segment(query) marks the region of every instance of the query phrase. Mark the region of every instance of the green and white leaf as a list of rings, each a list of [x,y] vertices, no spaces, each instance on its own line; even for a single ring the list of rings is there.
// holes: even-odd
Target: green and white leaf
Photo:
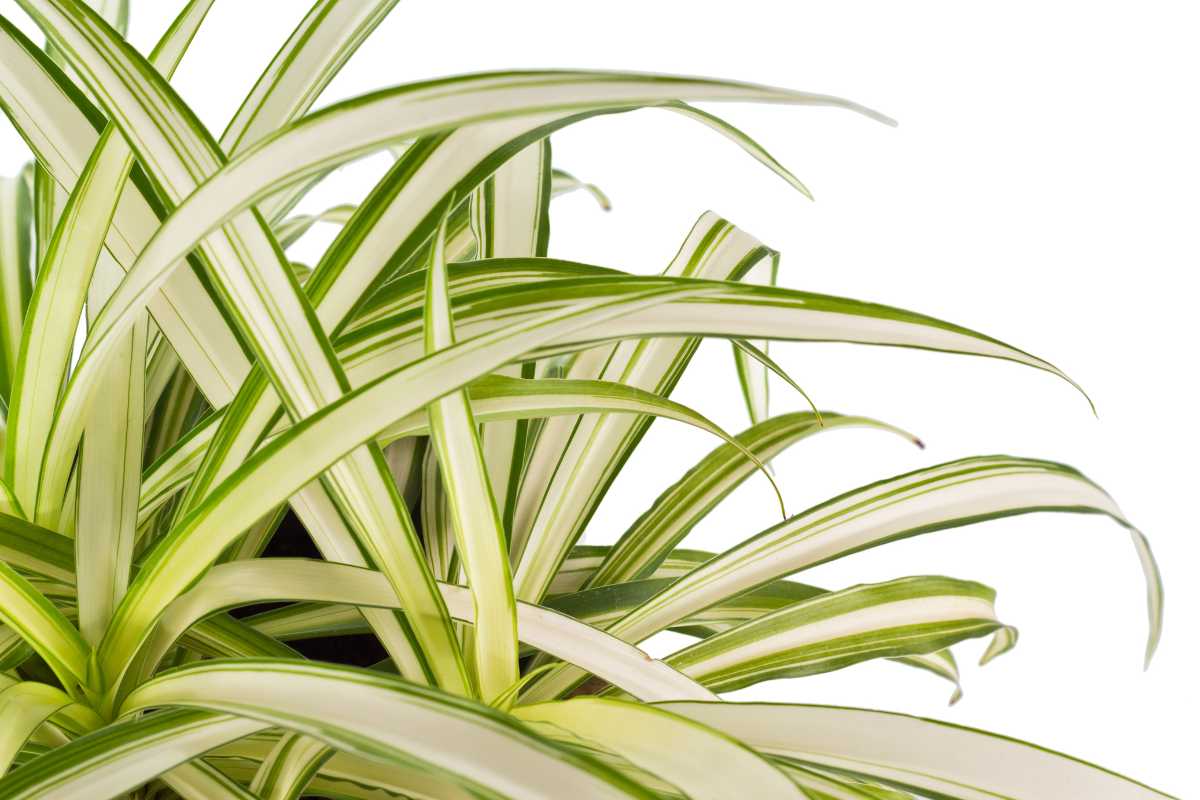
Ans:
[[[594,184],[585,182],[564,170],[554,168],[551,179],[552,195],[556,197],[578,190],[584,191],[592,197],[603,210],[608,211],[612,208],[611,202],[601,189]]]
[[[197,758],[179,765],[162,774],[159,779],[186,800],[260,800],[260,796],[252,793],[214,767],[210,766],[205,760]]]
[[[299,797],[323,764],[333,755],[333,750],[319,740],[299,734],[288,733],[281,736],[276,746],[260,766],[249,786],[249,791],[253,797],[260,797],[264,800],[293,800]]]
[[[732,443],[715,448],[674,484],[665,490],[620,538],[585,585],[600,586],[646,576],[654,571],[695,525],[749,476],[756,466]],[[814,434],[843,427],[869,427],[887,431],[917,441],[909,434],[884,423],[862,417],[844,416],[827,412],[819,417],[812,413],[798,412],[763,420],[737,436],[737,442],[764,464],[791,445]]]
[[[618,469],[647,428],[648,419],[602,416],[558,421],[542,432],[531,456],[514,514],[512,549],[517,565],[514,577],[519,598],[536,601],[542,597],[556,569],[578,538]],[[608,348],[598,348],[574,363],[568,373],[570,377],[600,378],[624,383],[667,396],[694,352],[699,340],[690,338],[623,342]],[[770,249],[711,212],[698,221],[665,272],[666,276],[735,278],[764,258],[770,258]]]
[[[129,672],[138,681],[148,676],[173,643],[195,623],[223,609],[240,605],[287,600],[301,600],[375,607],[391,607],[396,603],[384,577],[376,572],[346,565],[294,559],[272,559],[224,564],[213,568],[193,589],[179,598],[167,609]],[[516,609],[518,628],[523,640],[540,650],[582,666],[633,695],[645,699],[712,697],[710,693],[660,662],[650,660],[644,652],[605,633],[550,609],[518,602]],[[458,619],[474,624],[475,612],[470,592],[462,587],[444,583],[439,586],[450,612]]]
[[[77,630],[49,599],[6,563],[0,562],[0,621],[14,631],[44,660],[64,687],[72,692],[88,684],[90,649]]]
[[[465,388],[438,398],[428,406],[430,437],[436,452],[456,536],[457,549],[473,596],[475,623],[470,643],[475,656],[475,673],[481,698],[490,702],[518,681],[517,618],[504,528],[479,439],[476,420]],[[427,276],[425,314],[426,353],[431,355],[456,343],[445,276],[445,223],[443,219]]]
[[[714,554],[695,551],[675,551],[653,577],[621,584],[614,584],[551,597],[547,602],[553,608],[597,627],[606,628],[657,594],[679,577],[713,558]],[[826,590],[788,580],[778,580],[725,600],[673,624],[671,630],[706,640],[730,633],[735,629],[767,616],[790,614],[791,609],[809,608],[808,601],[829,594]],[[959,675],[954,658],[948,649],[925,652],[929,648],[919,639],[892,643],[904,647],[905,654],[890,657],[900,663],[929,671],[953,683],[956,687],[950,704],[960,699]],[[994,632],[992,646],[1009,648],[1016,643],[1014,629],[1003,627]],[[855,662],[851,659],[838,664],[815,659],[808,662],[814,671],[823,671],[825,667],[837,669]],[[876,642],[863,640],[861,653],[870,658],[880,655],[870,647]],[[329,616],[319,616],[308,624],[330,625],[334,622]],[[806,614],[792,614],[794,622],[804,625]],[[752,636],[740,641],[752,647],[758,641]],[[305,624],[303,609],[298,609],[299,624]],[[737,643],[738,639],[731,636],[724,641]],[[683,653],[667,658],[671,662]]]
[[[672,655],[666,662],[715,691],[729,691],[765,680],[814,674],[844,667],[867,659],[935,653],[964,639],[993,634],[1003,628],[993,609],[994,591],[980,584],[937,577],[915,577],[828,593],[787,606],[711,636]],[[1004,638],[1015,642],[1015,635]]]
[[[574,737],[613,752],[674,785],[696,800],[731,800],[744,797],[748,787],[763,797],[803,799],[806,795],[771,763],[746,746],[707,727],[662,711],[657,707],[601,698],[579,698],[568,701],[522,706],[515,715],[525,722],[533,723],[548,736],[569,741]]]
[[[822,429],[861,425],[913,437],[875,420],[816,412],[768,416],[769,373],[808,397],[766,352],[768,341],[843,341],[996,357],[1066,376],[1045,361],[974,331],[909,311],[777,287],[778,253],[712,213],[703,215],[663,274],[650,276],[547,257],[551,196],[582,189],[609,207],[601,191],[554,167],[549,137],[575,122],[652,106],[712,128],[806,196],[804,184],[750,136],[692,100],[838,106],[890,120],[839,98],[713,79],[577,70],[478,73],[398,85],[311,111],[341,69],[397,2],[316,0],[253,85],[221,137],[211,135],[169,82],[212,2],[189,1],[147,58],[127,43],[128,0],[18,0],[47,36],[45,48],[0,16],[0,106],[35,157],[13,178],[0,180],[0,631],[0,798],[233,798],[757,797],[867,798],[1165,797],[1127,779],[1030,745],[926,720],[854,709],[721,703],[713,692],[887,657],[958,682],[952,644],[990,633],[984,662],[1015,645],[1017,632],[996,620],[990,588],[945,577],[906,578],[831,592],[785,579],[794,572],[900,538],[1034,510],[1103,513],[1130,529],[1147,580],[1152,654],[1162,620],[1162,589],[1149,547],[1104,491],[1062,464],[1003,456],[963,459],[864,486],[790,517],[722,554],[678,548],[688,534],[750,474],[790,445]],[[613,546],[582,545],[595,510],[656,416],[683,422],[724,440],[656,500]],[[736,438],[669,395],[704,337],[729,339],[753,425]],[[310,192],[340,165],[381,150],[393,160],[368,193],[317,206]],[[362,634],[387,654],[369,671],[316,661]],[[320,222],[339,226],[320,258],[295,264],[283,251]],[[636,644],[665,629],[699,640],[658,661]],[[263,557],[304,545],[307,534],[323,560]]]
[[[269,726],[254,720],[196,710],[169,710],[133,720],[111,724],[49,752],[0,779],[0,796],[17,800],[31,800],[52,797],[62,800],[93,800],[97,797],[113,797],[134,789],[176,766],[224,744]]]
[[[243,660],[204,662],[174,671],[140,686],[123,705],[123,714],[157,706],[211,708],[301,732],[348,752],[372,758],[423,767],[486,797],[560,798],[564,792],[582,792],[589,797],[652,797],[598,762],[554,745],[508,717],[487,707],[371,671],[292,661]],[[464,751],[487,756],[464,760],[459,754]],[[399,717],[409,722],[402,727],[390,723]],[[358,711],[370,707],[370,715]]]
[[[245,213],[231,221],[224,231],[202,243],[220,290],[231,303],[238,328],[251,343],[293,418],[314,411],[347,389],[346,381],[288,266],[283,262],[260,218]],[[151,167],[154,180],[178,202],[221,166],[220,151],[154,69],[130,51],[117,48],[111,31],[87,16],[65,14],[63,3],[31,3],[31,13],[88,81],[144,163]],[[455,691],[464,691],[466,678],[449,622],[419,550],[409,516],[395,493],[378,447],[370,446],[349,453],[346,462],[333,466],[326,482],[340,511],[347,517],[376,562],[392,577],[397,593],[406,600],[410,628],[423,649],[432,678]],[[103,338],[105,312],[120,305],[118,296],[131,279],[126,278],[89,332],[89,344]],[[51,451],[50,479],[38,494],[53,496],[65,462]],[[82,355],[71,383],[81,383],[86,355]],[[62,432],[60,441],[69,441],[74,435]]]
[[[819,706],[721,703],[668,703],[660,707],[722,731],[759,750],[787,760],[878,781],[924,795],[945,797],[954,800],[993,800],[998,797],[1026,800],[1075,795],[1120,800],[1146,800],[1169,797],[1127,778],[1061,754],[1009,738],[933,720],[877,711]]]
[[[12,383],[18,367],[25,313],[32,291],[32,277],[34,254],[33,206],[32,185],[22,175],[0,177],[0,394],[3,398],[7,416]]]
[[[16,755],[38,728],[61,710],[72,704],[72,699],[61,690],[43,683],[31,681],[21,681],[0,688],[0,719],[4,719],[4,725],[0,730],[0,777],[9,770]]]
[[[692,571],[609,627],[609,632],[636,643],[684,618],[725,599],[816,564],[897,539],[994,518],[1041,511],[1061,511],[1105,514],[1129,529],[1141,561],[1147,584],[1149,627],[1146,656],[1151,657],[1161,631],[1161,578],[1143,536],[1126,520],[1109,495],[1072,468],[1050,462],[993,455],[950,462],[860,488],[801,513],[753,537]],[[575,684],[582,676],[565,668],[544,678],[529,691],[529,700],[551,699]]]

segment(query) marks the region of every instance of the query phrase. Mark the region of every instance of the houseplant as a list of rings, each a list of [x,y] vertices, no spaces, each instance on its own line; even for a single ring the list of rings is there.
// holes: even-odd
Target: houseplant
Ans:
[[[727,100],[837,106],[884,118],[837,98],[723,81],[603,72],[486,73],[395,87],[308,113],[319,92],[396,2],[318,2],[276,57],[219,139],[205,130],[167,82],[211,3],[192,0],[146,59],[120,38],[127,8],[65,0],[22,0],[50,41],[45,51],[0,21],[0,103],[38,161],[5,185],[2,344],[5,441],[0,618],[4,622],[0,797],[609,797],[1052,797],[1066,785],[1083,797],[1161,797],[1160,793],[1087,764],[983,732],[871,710],[720,702],[714,692],[887,656],[954,680],[953,643],[990,635],[989,658],[1014,645],[1015,632],[995,617],[990,588],[944,577],[918,576],[830,591],[787,580],[806,567],[903,537],[1029,511],[1101,512],[1130,530],[1149,582],[1151,655],[1161,622],[1161,590],[1149,548],[1105,493],[1069,466],[1008,456],[970,458],[884,479],[786,518],[718,555],[680,548],[684,536],[714,505],[787,446],[831,427],[885,423],[827,412],[766,416],[767,339],[830,340],[923,348],[1008,359],[1062,376],[1051,364],[974,331],[900,309],[766,286],[777,254],[725,220],[704,214],[662,275],[649,277],[546,258],[549,198],[579,184],[550,165],[549,134],[588,117],[657,105],[718,130],[803,192],[801,184],[745,134],[685,102]],[[691,424],[719,438],[718,447],[664,493],[612,547],[577,545],[596,506],[655,416]],[[754,424],[735,438],[669,396],[701,336],[730,339]],[[396,162],[362,202],[315,216],[292,213],[314,182],[351,158],[393,147]],[[343,226],[317,265],[291,264],[284,250],[319,218]],[[659,662],[634,646],[664,629],[692,634],[696,643]],[[320,558],[278,557],[294,539],[301,525]],[[380,664],[359,664],[366,641],[380,648]]]

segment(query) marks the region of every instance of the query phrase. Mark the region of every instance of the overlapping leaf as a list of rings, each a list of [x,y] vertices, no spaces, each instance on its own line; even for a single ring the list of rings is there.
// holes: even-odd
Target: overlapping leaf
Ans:
[[[1035,510],[1102,513],[1129,529],[1148,581],[1151,655],[1162,620],[1162,591],[1150,548],[1106,494],[1076,471],[1050,462],[999,456],[949,462],[862,487],[790,517],[721,554],[681,549],[689,532],[742,482],[785,448],[817,432],[860,425],[913,437],[876,420],[815,411],[769,416],[768,374],[807,394],[766,354],[766,341],[840,341],[999,357],[1066,377],[1048,362],[978,332],[905,310],[777,287],[778,254],[717,215],[704,214],[661,276],[549,259],[550,197],[577,189],[608,199],[553,163],[549,135],[594,116],[656,106],[713,129],[807,196],[805,185],[749,135],[688,100],[836,106],[887,119],[841,99],[730,81],[599,71],[490,72],[405,84],[310,111],[320,95],[397,0],[317,0],[263,71],[220,138],[208,132],[168,83],[211,2],[188,2],[149,58],[127,45],[127,0],[19,0],[48,36],[45,49],[0,18],[0,104],[35,160],[0,186],[0,400],[6,456],[0,498],[0,796],[83,798],[125,795],[192,798],[569,797],[1039,798],[1073,793],[1139,800],[1165,796],[1127,779],[1030,745],[926,720],[854,709],[721,703],[713,692],[887,658],[959,681],[950,647],[964,638],[992,635],[985,661],[1015,644],[1015,631],[996,618],[990,588],[947,577],[915,577],[830,591],[785,579],[802,569],[896,539]],[[660,495],[613,546],[580,545],[592,515],[654,418],[686,422],[724,441]],[[669,396],[702,337],[730,339],[752,426],[736,438]],[[395,159],[370,192],[307,214],[298,205],[333,168],[382,149]],[[388,656],[368,671],[309,659],[323,639],[370,635]],[[321,221],[341,226],[333,242],[313,264],[295,264],[282,252]],[[636,643],[666,629],[698,639],[659,661]],[[299,542],[288,519],[298,520],[324,560],[259,557]]]

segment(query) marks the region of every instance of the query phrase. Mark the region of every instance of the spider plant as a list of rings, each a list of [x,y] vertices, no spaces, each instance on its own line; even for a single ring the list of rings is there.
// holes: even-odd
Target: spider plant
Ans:
[[[887,122],[881,115],[839,98],[721,80],[590,71],[493,72],[401,85],[311,111],[317,96],[397,0],[317,0],[218,137],[201,124],[168,82],[212,3],[190,0],[147,57],[124,41],[125,3],[19,0],[47,37],[44,49],[0,18],[0,104],[35,158],[0,187],[0,396],[5,416],[0,548],[0,798],[565,798],[1024,798],[1165,796],[1134,781],[1031,744],[935,721],[858,708],[726,702],[718,694],[772,678],[810,675],[881,657],[958,682],[952,644],[989,636],[988,659],[1015,645],[1016,631],[996,617],[991,588],[942,576],[901,576],[884,583],[825,589],[789,580],[805,568],[896,540],[1003,516],[1050,511],[1105,514],[1130,532],[1148,582],[1151,656],[1161,622],[1161,583],[1147,544],[1106,493],[1070,466],[1010,455],[973,457],[884,478],[744,535],[723,554],[681,548],[689,531],[744,480],[773,480],[763,464],[808,437],[849,425],[909,436],[884,422],[830,411],[768,414],[767,375],[783,373],[766,352],[766,340],[831,341],[918,348],[1003,359],[1066,377],[1048,362],[982,334],[905,309],[774,287],[775,252],[729,221],[704,213],[660,275],[646,276],[547,257],[550,198],[587,185],[552,167],[550,135],[593,116],[655,106],[715,129],[803,193],[804,186],[748,136],[690,101],[836,106]],[[598,505],[655,417],[698,427],[715,445],[610,546],[579,544]],[[729,340],[752,423],[735,436],[669,396],[704,336]],[[380,150],[395,160],[368,195],[320,214],[298,214],[296,205],[331,169]],[[319,220],[341,228],[316,265],[292,264],[286,250]],[[637,646],[664,630],[688,633],[695,642],[659,660]]]

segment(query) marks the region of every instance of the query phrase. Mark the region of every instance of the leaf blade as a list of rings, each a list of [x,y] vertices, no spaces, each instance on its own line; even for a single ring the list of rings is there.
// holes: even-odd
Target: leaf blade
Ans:
[[[130,696],[122,710],[127,713],[155,706],[218,708],[302,732],[343,750],[370,757],[423,767],[455,780],[487,797],[559,798],[565,790],[586,791],[595,797],[650,797],[599,763],[550,744],[507,717],[482,706],[444,693],[419,687],[380,673],[335,666],[264,660],[210,661],[177,670],[143,685]],[[406,718],[411,725],[397,726],[387,723],[389,719]],[[463,751],[482,754],[480,758],[463,759]],[[360,714],[361,708],[371,708],[376,713]]]
[[[486,703],[498,697],[518,680],[517,616],[504,529],[478,435],[477,423],[465,389],[460,389],[438,399],[428,406],[431,433],[453,519],[457,545],[475,604],[475,631],[472,640],[479,691]],[[425,350],[430,355],[456,342],[445,273],[446,221],[443,217],[427,276],[425,314]]]
[[[940,793],[956,800],[982,800],[1000,796],[1031,800],[1061,791],[1081,792],[1083,796],[1130,800],[1169,797],[1124,777],[1052,751],[994,734],[937,721],[883,712],[822,706],[755,704],[681,704],[665,704],[667,709],[708,724],[765,751],[820,766],[857,773],[920,792]],[[867,728],[880,733],[867,738],[857,733]]]

